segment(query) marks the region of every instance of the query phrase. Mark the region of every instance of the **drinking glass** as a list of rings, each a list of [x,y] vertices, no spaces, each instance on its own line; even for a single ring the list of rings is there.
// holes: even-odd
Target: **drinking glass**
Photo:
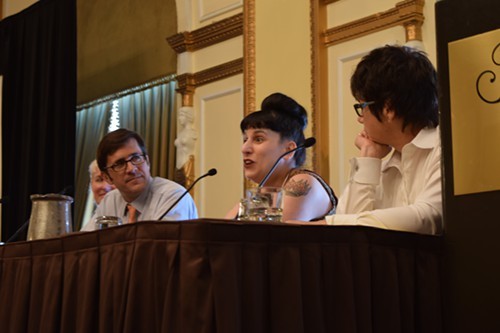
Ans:
[[[99,216],[96,218],[95,225],[95,230],[99,230],[104,229],[115,226],[121,225],[123,223],[122,222],[121,218],[114,216]]]
[[[281,222],[282,216],[283,191],[281,187],[254,187],[256,188],[251,188],[246,191],[246,197],[241,204],[245,206],[245,220],[256,221]]]

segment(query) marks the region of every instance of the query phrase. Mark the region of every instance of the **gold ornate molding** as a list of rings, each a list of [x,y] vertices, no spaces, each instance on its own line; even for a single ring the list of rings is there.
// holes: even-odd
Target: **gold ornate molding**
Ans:
[[[192,97],[196,88],[200,86],[238,74],[243,73],[243,57],[235,60],[194,73],[185,73],[177,76],[178,87],[177,92],[181,93],[183,97],[183,106],[192,106]]]
[[[256,59],[255,47],[256,43],[255,26],[255,0],[244,0],[244,114],[245,116],[256,110],[256,89],[255,85],[256,79],[255,63]],[[244,190],[243,193],[243,197],[245,194],[245,189],[253,187],[257,185],[248,179],[244,178],[243,185]]]
[[[322,42],[321,32],[325,30],[327,23],[327,19],[326,6],[329,1],[321,0],[310,0],[310,7],[311,55],[311,77],[313,78],[311,84],[311,91],[312,105],[310,118],[312,119],[312,135],[317,138],[317,144],[312,147],[312,164],[313,170],[317,172],[327,181],[329,180],[329,160],[328,156],[329,152],[328,113],[328,71],[324,69],[328,68],[327,49]]]
[[[407,41],[414,40],[421,40],[421,27],[424,20],[423,9],[425,0],[406,0],[396,4],[395,8],[359,19],[346,24],[331,28],[325,31],[324,36],[324,45],[330,46],[363,36],[378,31],[399,25],[403,25],[406,31]]]
[[[246,115],[257,109],[255,106],[256,91],[255,84],[256,80],[255,63],[255,19],[255,0],[245,0],[244,3],[244,88],[244,114]]]
[[[241,13],[216,22],[205,27],[188,32],[182,32],[166,38],[169,44],[177,54],[182,53],[187,51],[192,52],[221,42],[243,34],[243,14]]]

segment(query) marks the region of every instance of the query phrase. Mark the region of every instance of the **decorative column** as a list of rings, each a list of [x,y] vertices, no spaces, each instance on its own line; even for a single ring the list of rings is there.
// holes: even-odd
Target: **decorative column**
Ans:
[[[194,163],[195,145],[197,138],[197,133],[194,127],[194,108],[191,106],[183,106],[178,110],[177,125],[177,137],[174,143],[176,147],[176,162],[175,181],[187,188],[193,183],[195,177],[194,170]]]

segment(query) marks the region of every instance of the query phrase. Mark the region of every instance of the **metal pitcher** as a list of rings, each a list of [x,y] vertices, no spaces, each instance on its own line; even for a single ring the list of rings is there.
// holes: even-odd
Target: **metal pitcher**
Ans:
[[[71,203],[73,202],[73,198],[69,196],[58,194],[47,194],[43,195],[39,194],[30,195],[32,202],[32,208],[28,231],[27,240],[41,239],[55,237],[72,232]]]

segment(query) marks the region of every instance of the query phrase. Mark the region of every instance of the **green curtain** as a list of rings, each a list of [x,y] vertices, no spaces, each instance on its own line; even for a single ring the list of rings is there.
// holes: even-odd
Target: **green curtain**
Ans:
[[[175,95],[175,81],[160,84],[150,88],[124,96],[119,99],[120,103],[120,126],[135,131],[143,137],[150,157],[151,165],[151,172],[152,176],[158,176],[174,180],[175,162],[175,149],[174,144],[175,136],[176,120],[174,107]]]
[[[90,179],[88,170],[90,164],[96,157],[96,152],[99,141],[107,131],[107,126],[111,108],[111,102],[106,102],[77,111],[76,138],[76,155],[75,159],[76,171],[74,217],[74,222],[75,230],[79,230],[83,222],[82,220],[84,213],[87,200]]]

